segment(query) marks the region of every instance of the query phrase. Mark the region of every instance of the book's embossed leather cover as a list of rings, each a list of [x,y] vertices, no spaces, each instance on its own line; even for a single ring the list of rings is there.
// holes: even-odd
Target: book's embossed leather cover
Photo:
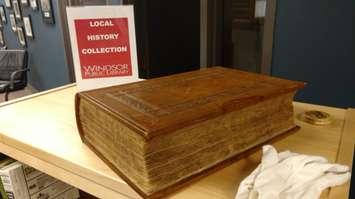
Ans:
[[[234,111],[270,98],[279,95],[294,91],[303,87],[305,83],[281,79],[267,76],[259,75],[221,67],[214,67],[206,70],[195,71],[134,83],[106,88],[83,92],[78,94],[90,99],[104,107],[116,117],[124,122],[143,136],[148,139],[163,133],[168,133],[179,128],[213,118],[231,111]]]

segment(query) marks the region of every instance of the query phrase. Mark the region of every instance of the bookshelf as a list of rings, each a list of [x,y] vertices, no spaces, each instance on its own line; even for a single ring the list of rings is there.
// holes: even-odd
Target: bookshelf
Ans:
[[[140,198],[130,187],[82,143],[76,128],[74,110],[74,95],[76,91],[75,85],[66,86],[6,103],[0,105],[0,152],[5,154],[54,177],[93,195],[99,198],[115,198],[119,199]],[[300,103],[295,102],[295,113],[310,109],[318,109],[329,112],[335,119],[335,123],[327,127],[313,126],[296,120],[297,124],[301,126],[301,130],[287,137],[275,142],[274,146],[279,150],[289,149],[297,152],[324,156],[333,162],[351,165],[353,149],[355,139],[353,133],[355,126],[355,109],[348,110]],[[178,199],[201,198],[219,198],[223,199],[234,198],[239,182],[255,168],[260,159],[260,153],[254,153],[217,172],[210,175],[173,194],[170,198]],[[349,184],[323,192],[322,198],[345,198],[349,188]],[[344,120],[345,124],[343,129]]]

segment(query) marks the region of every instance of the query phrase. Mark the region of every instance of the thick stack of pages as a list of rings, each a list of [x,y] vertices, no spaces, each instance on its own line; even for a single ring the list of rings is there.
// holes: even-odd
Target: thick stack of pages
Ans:
[[[129,84],[78,93],[76,97],[76,110],[78,127],[82,140],[139,193],[144,197],[159,197],[182,184],[201,174],[206,170],[218,164],[222,164],[233,157],[282,133],[294,128],[292,100],[296,91],[305,85],[300,82],[296,82],[219,67],[207,69],[180,74]]]

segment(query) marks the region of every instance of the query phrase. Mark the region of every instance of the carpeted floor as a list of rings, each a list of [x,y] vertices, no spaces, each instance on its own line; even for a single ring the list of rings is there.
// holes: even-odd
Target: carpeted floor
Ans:
[[[30,95],[37,92],[37,91],[30,86],[26,87],[25,89],[17,91],[11,92],[9,95],[9,101],[13,99],[19,98],[22,97],[29,95]],[[0,103],[5,101],[4,95],[5,95],[4,93],[0,93]]]

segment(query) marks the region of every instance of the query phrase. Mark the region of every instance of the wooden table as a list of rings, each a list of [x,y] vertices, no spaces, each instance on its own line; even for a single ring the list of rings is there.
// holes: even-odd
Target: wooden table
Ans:
[[[74,96],[76,89],[74,84],[27,97],[0,105],[0,152],[12,157],[35,168],[70,184],[100,198],[118,199],[123,198],[141,198],[132,189],[81,142],[75,123],[74,106]],[[330,113],[335,121],[329,126],[315,126],[304,123],[296,119],[296,123],[301,126],[301,130],[273,144],[279,151],[288,149],[294,152],[324,156],[332,162],[337,162],[351,166],[355,135],[355,109],[348,110],[300,103],[294,103],[295,109],[295,115],[305,110],[312,109],[318,109]],[[231,165],[190,185],[169,197],[175,199],[205,199],[209,198],[228,199],[234,198],[238,185],[256,166],[260,160],[260,153],[258,152],[238,161]],[[349,184],[323,192],[322,197],[327,198],[347,198]]]

